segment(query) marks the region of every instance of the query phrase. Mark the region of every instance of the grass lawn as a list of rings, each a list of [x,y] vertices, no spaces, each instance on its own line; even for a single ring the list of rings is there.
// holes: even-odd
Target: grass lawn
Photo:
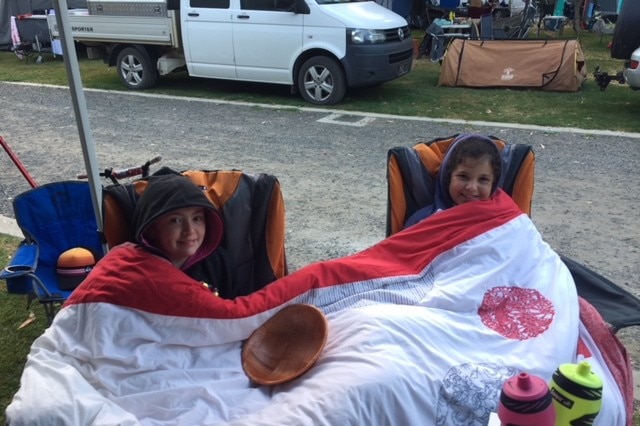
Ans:
[[[440,65],[425,58],[415,60],[412,71],[403,77],[376,87],[350,90],[344,100],[333,108],[345,110],[424,117],[488,121],[633,132],[640,133],[640,122],[637,118],[637,112],[640,108],[640,93],[614,82],[602,92],[592,76],[596,66],[610,74],[622,70],[622,61],[611,59],[607,45],[611,36],[602,37],[586,30],[576,35],[571,28],[566,28],[562,38],[578,38],[584,52],[588,78],[578,92],[546,92],[537,90],[481,89],[438,87]],[[158,84],[145,92],[153,93],[262,103],[296,107],[312,107],[299,96],[290,94],[289,86],[259,84],[187,77],[185,71],[160,78]],[[47,56],[43,64],[20,60],[11,52],[0,52],[0,81],[30,82],[66,85],[68,81],[62,57]],[[80,53],[79,64],[84,87],[114,90],[126,90],[120,83],[115,69],[107,67],[101,60],[89,60]],[[551,39],[560,37],[557,33],[541,31],[539,35],[534,27],[530,36]],[[414,31],[414,38],[421,39],[424,32]]]
[[[0,407],[2,411],[2,424],[5,424],[4,415],[5,410],[18,388],[21,373],[32,341],[44,331],[46,324],[42,308],[37,302],[32,305],[32,310],[36,316],[36,320],[28,326],[21,329],[17,329],[29,316],[29,312],[26,308],[27,304],[26,296],[7,294],[6,286],[3,280],[0,289],[0,345],[3,349],[0,353]],[[0,269],[4,268],[18,244],[20,239],[0,234]]]

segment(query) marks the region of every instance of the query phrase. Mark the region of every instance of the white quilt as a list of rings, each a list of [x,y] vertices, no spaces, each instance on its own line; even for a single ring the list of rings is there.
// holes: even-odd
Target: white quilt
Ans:
[[[466,204],[437,214],[419,224],[353,256],[311,265],[249,296],[232,301],[192,296],[190,287],[168,284],[148,291],[143,283],[115,283],[115,290],[106,296],[86,282],[76,290],[77,295],[56,317],[52,326],[34,343],[21,379],[21,387],[6,412],[10,425],[333,425],[486,425],[491,412],[496,411],[502,382],[523,370],[549,380],[557,365],[582,359],[577,347],[586,347],[589,360],[604,381],[604,405],[595,425],[607,426],[626,425],[624,401],[597,349],[579,320],[578,298],[571,276],[559,257],[541,238],[531,221],[502,193],[492,201]],[[312,303],[325,311],[329,326],[328,341],[317,363],[301,377],[283,385],[271,387],[253,385],[241,369],[241,345],[251,332],[285,305],[292,303]],[[189,304],[174,303],[187,297]]]

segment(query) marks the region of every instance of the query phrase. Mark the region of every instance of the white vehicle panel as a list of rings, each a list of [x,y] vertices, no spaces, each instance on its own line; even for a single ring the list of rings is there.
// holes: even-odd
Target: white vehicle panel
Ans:
[[[323,13],[333,18],[340,23],[342,27],[368,29],[389,29],[408,25],[407,21],[403,18],[390,10],[383,7],[372,1],[365,2],[356,2],[333,4],[329,3],[327,4],[319,5],[318,9]],[[324,19],[319,25],[326,25]]]
[[[305,15],[282,11],[252,10],[239,10],[233,12],[233,39],[236,61],[237,78],[244,80],[289,84],[293,82],[291,71],[295,59],[302,50],[303,20]]]
[[[191,7],[187,2],[183,2],[181,14],[183,18],[182,29],[185,48],[185,57],[189,74],[198,77],[227,78],[235,79],[237,77],[233,49],[232,23],[231,16],[232,11],[228,8]]]

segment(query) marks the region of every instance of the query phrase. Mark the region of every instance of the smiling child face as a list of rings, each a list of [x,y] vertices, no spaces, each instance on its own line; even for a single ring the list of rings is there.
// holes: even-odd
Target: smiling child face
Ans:
[[[483,200],[487,200],[491,195],[492,186],[494,181],[494,175],[490,160],[487,156],[476,159],[468,158],[463,160],[459,165],[455,167],[452,173],[449,188],[449,193],[455,205],[463,204],[470,201]]]
[[[171,261],[175,266],[180,267],[191,256],[196,252],[203,242],[206,232],[205,209],[201,207],[187,207],[171,211],[157,218],[149,227],[145,234],[155,247],[161,250]]]

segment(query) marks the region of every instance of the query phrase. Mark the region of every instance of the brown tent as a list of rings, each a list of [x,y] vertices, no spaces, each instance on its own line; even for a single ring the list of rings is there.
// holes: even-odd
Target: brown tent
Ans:
[[[442,64],[439,82],[440,86],[534,88],[549,91],[578,91],[587,77],[585,59],[579,43],[575,40],[474,40],[454,39],[449,46]]]

